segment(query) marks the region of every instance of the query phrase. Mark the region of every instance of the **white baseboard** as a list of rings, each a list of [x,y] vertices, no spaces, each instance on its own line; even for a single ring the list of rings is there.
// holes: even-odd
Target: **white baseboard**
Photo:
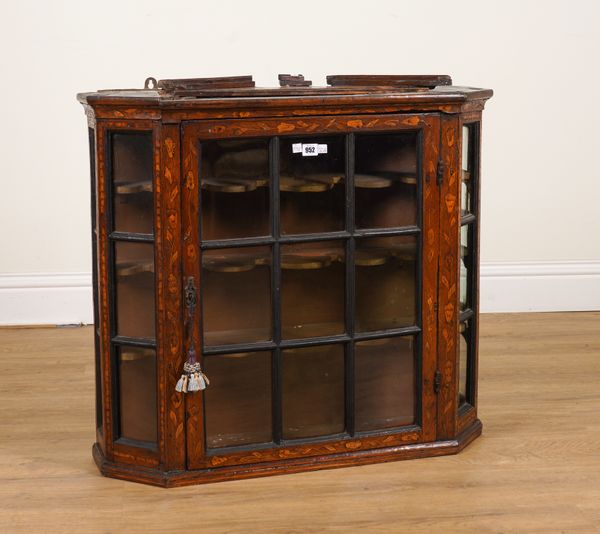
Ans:
[[[88,324],[93,322],[92,286],[91,273],[45,273],[41,274],[0,274],[0,325],[13,325],[72,324],[83,323]]]
[[[600,261],[576,261],[570,262],[485,263],[481,265],[481,312],[583,311],[600,310]],[[91,273],[49,273],[43,274],[0,274],[0,325],[49,324],[90,324],[93,320],[91,280]]]
[[[561,311],[600,311],[600,261],[572,261],[570,262],[531,262],[509,263],[482,263],[481,267],[480,308],[481,312],[538,312]]]

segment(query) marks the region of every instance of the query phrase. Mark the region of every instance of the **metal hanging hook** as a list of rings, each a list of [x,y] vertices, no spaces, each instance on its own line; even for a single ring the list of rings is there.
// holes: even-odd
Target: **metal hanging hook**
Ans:
[[[158,86],[157,81],[154,77],[147,77],[144,83],[144,89],[157,89]]]

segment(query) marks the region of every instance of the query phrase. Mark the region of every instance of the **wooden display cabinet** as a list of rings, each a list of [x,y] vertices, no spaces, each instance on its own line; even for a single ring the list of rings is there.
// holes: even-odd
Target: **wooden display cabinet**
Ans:
[[[91,160],[96,380],[96,441],[92,453],[103,475],[163,486],[171,486],[456,453],[482,432],[477,410],[478,266],[481,112],[492,91],[452,86],[448,76],[329,76],[327,87],[313,87],[300,76],[281,75],[278,88],[255,88],[251,77],[148,81],[145,89],[101,91],[77,95],[88,117]],[[199,364],[211,383],[204,391],[176,391],[186,361]]]

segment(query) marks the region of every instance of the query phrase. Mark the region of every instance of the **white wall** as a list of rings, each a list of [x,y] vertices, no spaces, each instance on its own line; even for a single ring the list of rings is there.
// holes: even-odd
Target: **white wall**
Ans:
[[[417,2],[385,1],[221,2],[134,0],[38,2],[15,0],[3,4],[0,26],[2,121],[0,140],[0,322],[56,322],[86,320],[90,264],[88,160],[85,119],[74,93],[101,88],[140,87],[147,76],[159,78],[252,74],[259,85],[274,85],[279,72],[301,73],[321,85],[328,73],[448,73],[457,84],[494,88],[495,94],[485,113],[483,156],[482,308],[492,310],[600,308],[600,168],[598,161],[600,111],[597,103],[600,5],[599,1],[506,1],[494,3],[466,0]],[[552,296],[546,288],[574,282],[576,290]]]

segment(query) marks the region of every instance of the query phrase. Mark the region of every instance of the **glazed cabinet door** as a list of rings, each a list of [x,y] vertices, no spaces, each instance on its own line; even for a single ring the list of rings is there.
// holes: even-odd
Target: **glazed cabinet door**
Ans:
[[[439,197],[436,179],[440,132],[439,118],[436,114],[263,120],[200,121],[184,123],[182,139],[184,268],[182,284],[195,288],[199,299],[187,330],[186,349],[193,348],[211,384],[205,391],[186,395],[187,468],[217,467],[408,445],[435,440],[437,407],[433,384],[436,366],[436,302],[438,251]]]

